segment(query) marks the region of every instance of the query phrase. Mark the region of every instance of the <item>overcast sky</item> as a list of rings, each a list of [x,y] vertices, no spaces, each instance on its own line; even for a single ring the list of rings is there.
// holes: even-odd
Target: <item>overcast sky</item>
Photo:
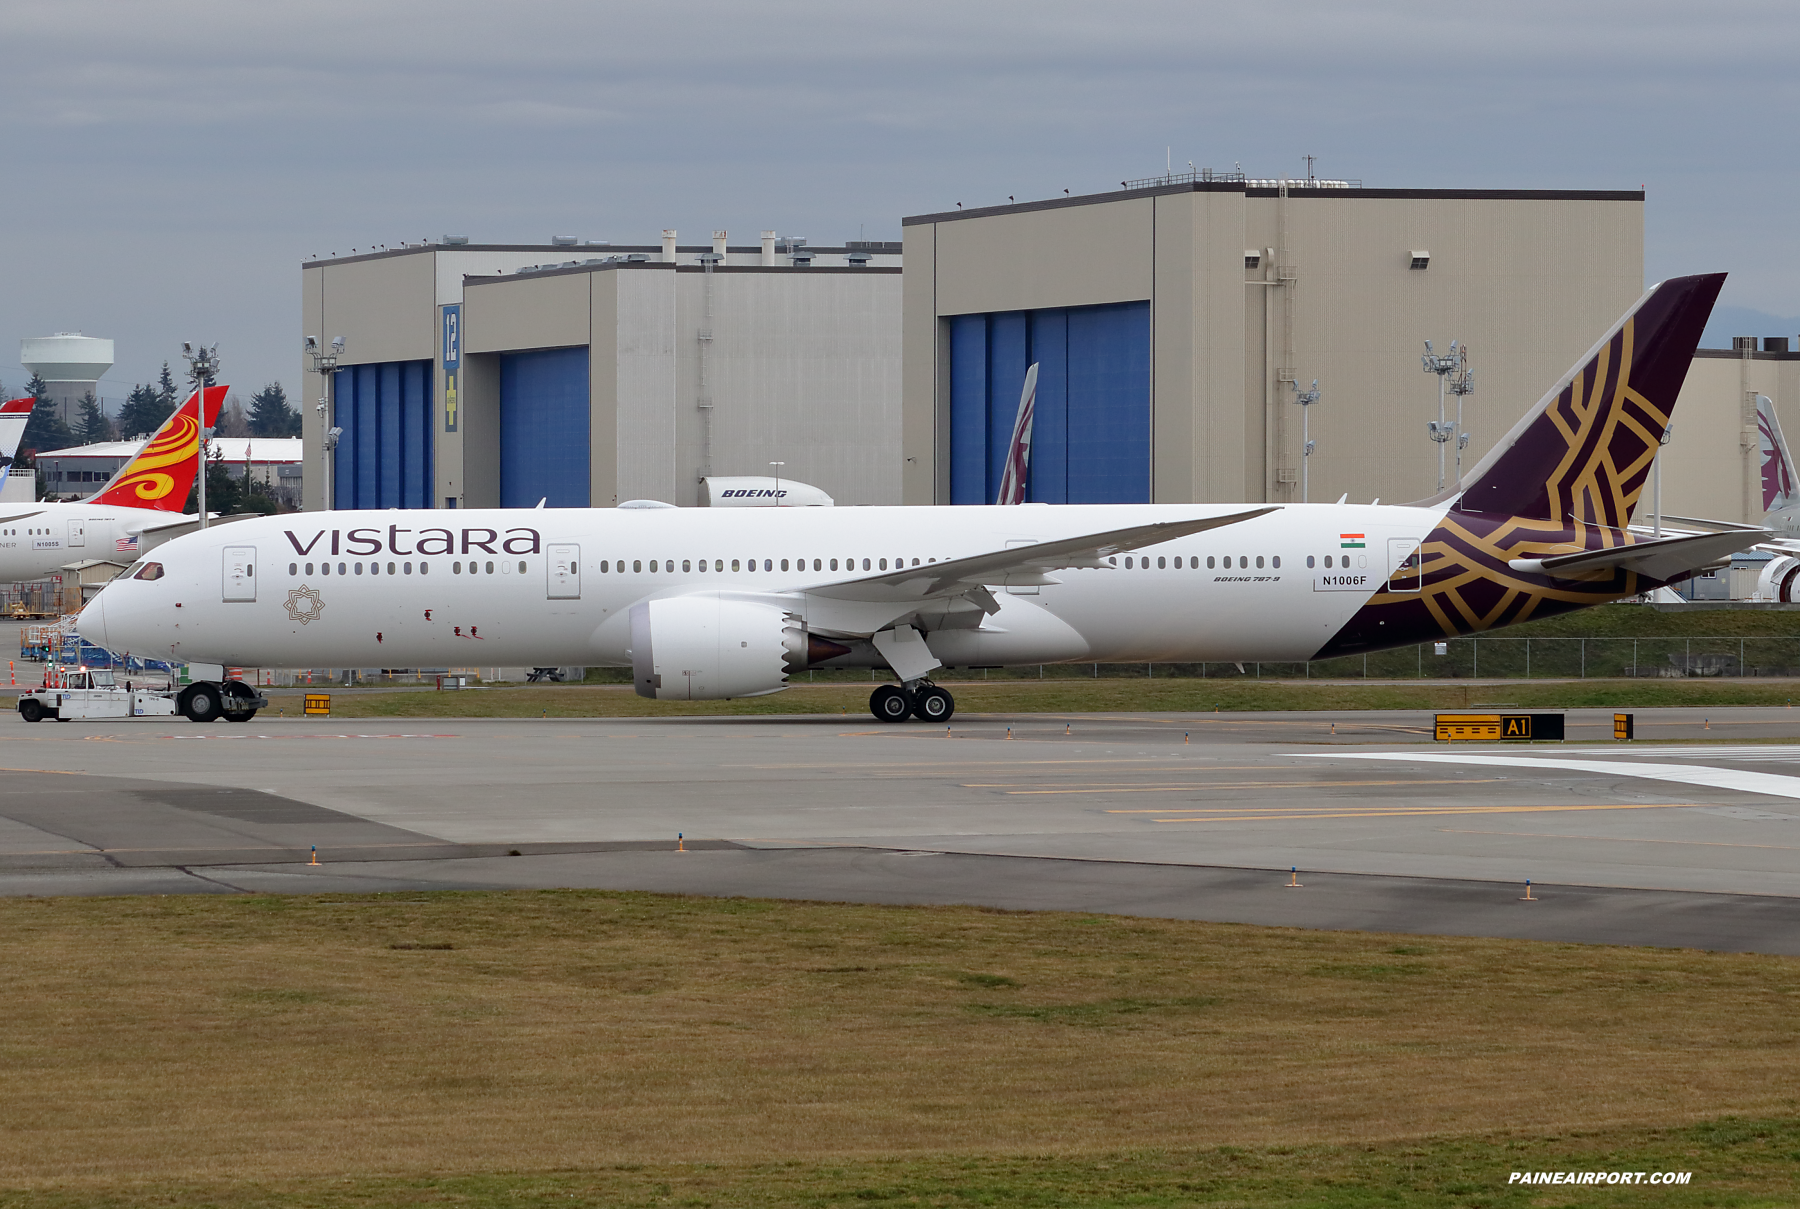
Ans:
[[[7,0],[0,12],[7,82],[0,123],[0,383],[19,389],[18,339],[67,329],[115,338],[119,360],[103,391],[117,398],[192,338],[219,342],[229,382],[299,384],[299,264],[305,257],[456,232],[480,242],[539,242],[556,233],[647,244],[674,226],[686,244],[726,227],[736,244],[769,227],[821,243],[899,237],[901,215],[1107,188],[1161,171],[1167,146],[1176,164],[1297,175],[1311,152],[1321,174],[1398,187],[1647,188],[1647,277],[1729,269],[1724,305],[1800,316],[1794,135],[1800,5],[1776,2],[1460,2],[1062,3],[1057,0],[621,4],[592,0],[371,0],[274,4],[193,0]]]

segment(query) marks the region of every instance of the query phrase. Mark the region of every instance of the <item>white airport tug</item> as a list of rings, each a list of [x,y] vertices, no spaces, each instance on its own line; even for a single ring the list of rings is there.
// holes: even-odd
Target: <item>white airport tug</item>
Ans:
[[[177,712],[176,694],[170,688],[128,687],[118,684],[111,670],[79,668],[47,676],[45,685],[19,694],[17,707],[21,717],[29,723],[47,719],[63,721],[141,717],[172,716]]]

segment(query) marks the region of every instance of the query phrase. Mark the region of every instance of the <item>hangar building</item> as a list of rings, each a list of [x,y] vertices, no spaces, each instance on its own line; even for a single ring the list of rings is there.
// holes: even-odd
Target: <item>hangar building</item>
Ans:
[[[1119,192],[906,217],[902,429],[906,503],[992,503],[1027,365],[1040,363],[1029,498],[1046,502],[1299,501],[1302,422],[1293,391],[1318,379],[1322,402],[1310,408],[1310,498],[1416,500],[1435,493],[1438,459],[1425,425],[1438,417],[1437,379],[1420,365],[1425,338],[1443,352],[1454,337],[1470,344],[1477,391],[1467,399],[1470,467],[1643,292],[1642,192],[1364,188],[1355,182],[1249,180],[1202,172],[1131,182]]]
[[[334,426],[343,430],[331,455],[321,450],[320,378],[306,362],[305,440],[310,459],[332,459],[330,507],[610,506],[632,497],[695,505],[704,475],[779,473],[820,487],[842,504],[899,503],[900,245],[870,242],[815,248],[765,232],[760,246],[729,247],[721,231],[710,245],[679,246],[669,230],[661,246],[619,247],[560,240],[550,245],[474,245],[455,239],[303,264],[303,332],[325,348],[339,335],[347,342],[333,375]],[[325,507],[324,474],[306,475],[307,507]]]
[[[1756,395],[1770,397],[1790,447],[1800,454],[1800,352],[1789,351],[1789,338],[1738,337],[1732,349],[1699,349],[1680,395],[1662,459],[1663,507],[1668,514],[1752,524],[1760,524],[1764,516]]]

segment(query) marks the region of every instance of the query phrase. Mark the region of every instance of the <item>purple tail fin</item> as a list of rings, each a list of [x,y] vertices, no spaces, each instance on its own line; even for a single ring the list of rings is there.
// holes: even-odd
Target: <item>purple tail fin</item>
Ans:
[[[1618,527],[1629,524],[1703,330],[1726,275],[1720,273],[1671,279],[1650,289],[1578,366],[1570,371],[1471,472],[1456,511]]]

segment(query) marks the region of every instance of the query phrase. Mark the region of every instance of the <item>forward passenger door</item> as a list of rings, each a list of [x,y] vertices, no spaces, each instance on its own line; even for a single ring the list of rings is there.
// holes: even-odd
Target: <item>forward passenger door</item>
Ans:
[[[551,544],[546,547],[548,583],[547,594],[548,599],[580,599],[579,566],[579,546],[574,544]]]
[[[254,602],[256,598],[255,563],[256,559],[256,548],[249,546],[234,546],[223,549],[223,602]]]

